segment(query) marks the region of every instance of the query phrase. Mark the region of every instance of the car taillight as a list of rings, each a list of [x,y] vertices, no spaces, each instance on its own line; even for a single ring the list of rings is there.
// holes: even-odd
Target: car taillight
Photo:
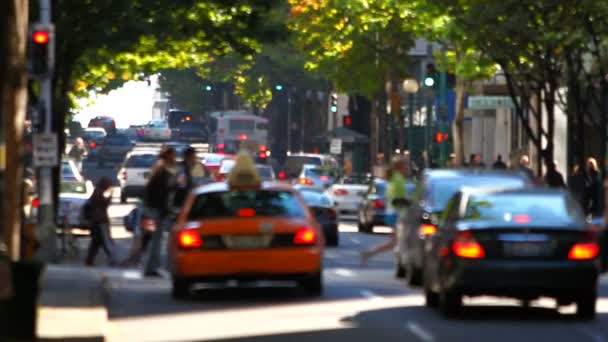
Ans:
[[[31,202],[32,207],[37,208],[38,208],[40,204],[39,197],[38,199],[37,197],[32,199],[32,204]]]
[[[142,129],[137,129],[137,134],[143,134],[144,132],[144,130]]]
[[[317,242],[317,233],[315,229],[310,227],[302,227],[297,230],[294,236],[293,243],[297,245],[311,245]]]
[[[384,209],[385,207],[385,205],[384,200],[380,199],[376,199],[372,201],[372,204],[373,208],[378,209]]]
[[[419,235],[423,237],[428,237],[435,234],[437,230],[437,226],[436,225],[424,223],[425,224],[421,224],[419,228]]]
[[[180,247],[185,248],[197,248],[202,247],[203,243],[202,239],[198,230],[194,229],[183,229],[178,232],[178,242]]]
[[[246,140],[248,139],[248,135],[246,134],[238,134],[237,136],[239,140]]]
[[[267,146],[265,145],[260,145],[259,147],[259,151],[264,152],[268,151],[267,150]]]
[[[90,148],[95,148],[97,147],[97,143],[96,142],[92,142],[89,144]]]
[[[238,211],[238,216],[241,217],[252,217],[256,215],[256,213],[255,209],[251,208],[240,208]]]
[[[281,179],[286,179],[286,173],[281,171],[280,173],[279,171],[278,178]]]
[[[595,258],[599,252],[599,247],[597,243],[593,242],[586,243],[578,243],[573,245],[570,250],[568,256],[569,260],[587,260]]]
[[[218,151],[219,150],[223,150],[225,146],[223,143],[221,143],[217,144]]]
[[[323,175],[322,174],[319,178],[321,179],[319,180],[325,181],[329,180],[329,176]]]
[[[298,183],[304,185],[314,185],[314,183],[311,179],[307,178],[299,178]]]
[[[349,194],[349,192],[345,189],[335,189],[333,192],[334,195],[340,196],[344,196]]]
[[[266,159],[267,157],[267,153],[263,151],[262,151],[258,153],[258,158],[262,159]]]
[[[471,231],[463,231],[458,233],[455,240],[452,245],[452,249],[455,255],[462,258],[473,259],[485,258],[485,252],[482,246],[475,240],[473,235]]]

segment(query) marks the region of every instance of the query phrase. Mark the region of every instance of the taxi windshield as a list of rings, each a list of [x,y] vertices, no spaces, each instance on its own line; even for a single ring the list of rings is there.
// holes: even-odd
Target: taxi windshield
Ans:
[[[241,209],[246,209],[254,214],[246,216],[291,217],[305,217],[305,210],[304,208],[293,193],[286,191],[256,190],[235,190],[237,191],[215,192],[205,193],[197,196],[188,215],[188,220],[198,220],[231,217],[238,217]]]

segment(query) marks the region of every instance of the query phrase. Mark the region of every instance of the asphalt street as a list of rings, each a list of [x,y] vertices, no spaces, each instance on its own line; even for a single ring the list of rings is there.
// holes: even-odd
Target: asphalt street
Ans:
[[[98,267],[103,267],[109,278],[109,312],[108,341],[246,341],[263,342],[286,341],[508,341],[608,341],[608,277],[602,277],[600,284],[597,319],[591,322],[583,322],[573,319],[574,307],[561,308],[558,313],[552,300],[543,298],[526,309],[513,300],[494,298],[465,299],[466,306],[460,317],[448,320],[435,311],[424,306],[424,297],[419,289],[412,289],[393,276],[393,265],[390,253],[379,256],[363,268],[359,262],[360,252],[386,239],[386,229],[379,229],[376,234],[357,233],[355,222],[343,222],[340,227],[340,247],[326,249],[324,260],[325,293],[319,298],[307,297],[290,284],[265,283],[239,287],[234,284],[213,288],[199,287],[190,301],[174,301],[170,294],[170,282],[166,274],[159,278],[143,278],[139,268],[107,268],[103,256],[98,257]],[[126,256],[131,241],[130,236],[121,225],[122,218],[133,207],[133,203],[120,205],[117,197],[110,210],[113,223],[113,233],[120,255]],[[82,238],[79,243],[81,254],[70,256],[74,262],[81,262],[88,238]],[[113,175],[113,169],[94,169],[95,175]]]

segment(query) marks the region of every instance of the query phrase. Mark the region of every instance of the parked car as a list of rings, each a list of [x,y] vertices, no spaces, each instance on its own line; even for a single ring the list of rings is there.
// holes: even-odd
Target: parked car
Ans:
[[[318,187],[325,189],[331,186],[339,175],[339,172],[337,168],[326,167],[314,165],[304,164],[302,170],[300,174],[295,182],[301,184]]]
[[[374,178],[370,183],[365,194],[357,215],[358,228],[360,232],[372,233],[375,226],[382,226],[386,225],[386,191],[387,183],[384,179],[378,178]],[[412,193],[415,187],[415,183],[411,182],[406,182],[406,192],[408,195]]]
[[[320,154],[309,154],[300,153],[296,154],[292,154],[287,157],[281,172],[279,172],[279,179],[292,180],[298,177],[301,173],[304,165],[313,165],[333,169],[339,169],[339,165],[337,161],[333,156]]]
[[[98,166],[103,167],[107,161],[121,162],[124,161],[126,154],[131,151],[135,144],[125,135],[114,134],[116,135],[109,135],[104,138],[103,142],[99,148],[98,155]]]
[[[116,132],[116,123],[114,119],[110,117],[106,116],[99,116],[90,120],[88,126],[90,128],[96,127],[101,128],[103,128],[107,134],[115,134]]]
[[[89,181],[84,182],[62,181],[60,191],[59,197],[58,218],[60,225],[66,228],[79,228],[84,229],[88,228],[87,223],[82,221],[81,213],[83,205],[90,197],[94,189],[93,184]]]
[[[363,201],[368,189],[371,177],[366,175],[356,176],[344,177],[330,187],[326,192],[330,199],[337,209],[341,219],[348,218],[357,218],[357,213]]]
[[[175,131],[176,138],[181,141],[198,142],[207,142],[207,130],[205,124],[199,122],[189,121],[185,121],[176,128]]]
[[[145,127],[144,132],[144,139],[147,141],[170,141],[172,137],[172,132],[167,121],[163,120],[153,120],[148,123]]]
[[[128,154],[122,166],[119,170],[117,177],[121,191],[120,199],[121,203],[127,203],[128,198],[137,197],[143,197],[145,188],[151,170],[158,158],[158,154],[145,151],[141,152],[137,151]]]
[[[436,307],[446,316],[455,316],[461,311],[463,296],[508,296],[527,302],[542,297],[555,297],[558,307],[576,303],[576,318],[587,320],[595,318],[600,264],[598,256],[599,250],[597,232],[590,230],[581,209],[572,196],[565,191],[550,189],[529,188],[503,191],[481,191],[477,189],[467,189],[457,192],[449,201],[436,234],[430,237],[425,246],[424,289],[427,306]]]
[[[466,169],[458,170],[427,170],[422,176],[411,198],[412,205],[408,208],[406,216],[401,218],[397,228],[397,243],[395,251],[395,259],[396,275],[400,277],[406,275],[409,285],[421,285],[424,259],[424,244],[426,239],[437,231],[437,215],[443,211],[449,199],[457,192],[464,187],[479,187],[522,188],[532,185],[530,180],[520,173],[506,171]]]
[[[329,246],[339,246],[338,214],[333,205],[329,197],[321,190],[304,186],[295,186],[302,196],[304,200],[314,215],[322,229],[325,237],[326,245]]]

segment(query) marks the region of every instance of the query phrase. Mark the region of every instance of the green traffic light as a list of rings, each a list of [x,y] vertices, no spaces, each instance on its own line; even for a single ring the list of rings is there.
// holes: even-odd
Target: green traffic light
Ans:
[[[279,84],[275,86],[275,88],[277,91],[281,91],[283,88],[283,86]]]
[[[430,87],[434,86],[435,82],[434,78],[430,77],[426,77],[424,81],[425,86]]]
[[[205,88],[206,91],[211,91],[212,90],[212,86],[211,85],[207,85]]]
[[[333,113],[337,113],[338,109],[336,105],[331,105],[330,107],[330,111]]]

